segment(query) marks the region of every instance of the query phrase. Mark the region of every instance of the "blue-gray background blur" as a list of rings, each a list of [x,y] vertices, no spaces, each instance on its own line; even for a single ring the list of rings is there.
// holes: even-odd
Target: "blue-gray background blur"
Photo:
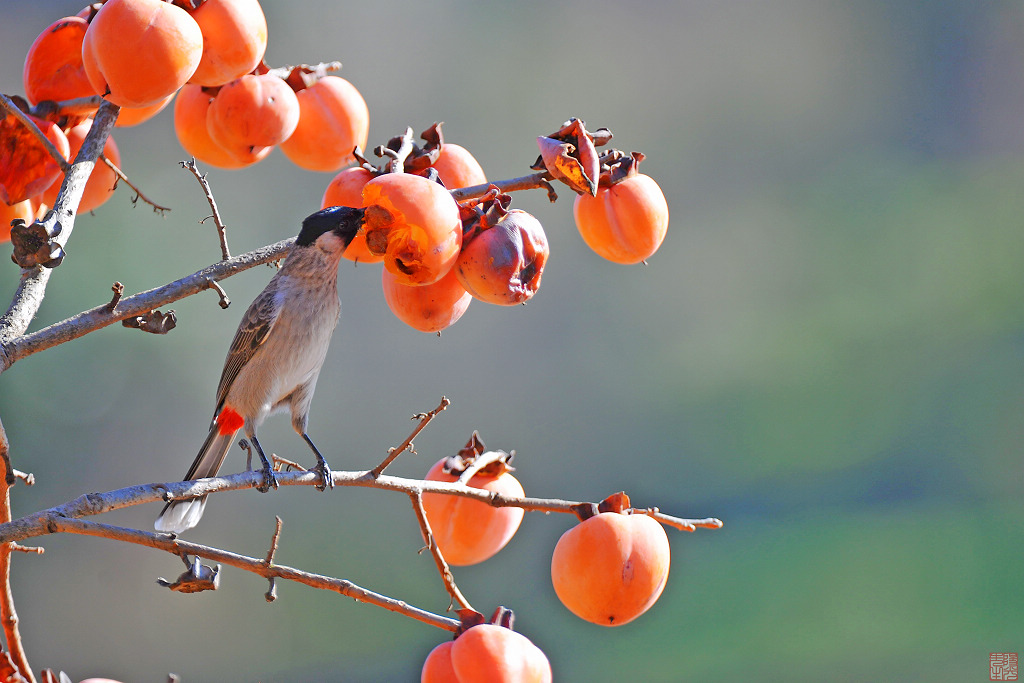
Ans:
[[[549,653],[558,681],[986,680],[988,653],[1024,650],[1021,576],[1024,362],[1024,5],[1017,2],[525,2],[308,2],[267,2],[270,64],[340,60],[371,108],[370,147],[405,129],[444,120],[447,139],[469,146],[492,179],[521,175],[538,154],[533,141],[572,115],[614,130],[616,147],[648,153],[643,169],[662,185],[673,213],[669,236],[648,267],[613,265],[591,254],[574,231],[569,191],[553,206],[536,190],[514,200],[542,219],[553,249],[543,288],[529,306],[506,309],[477,303],[441,338],[415,332],[392,317],[379,290],[378,266],[342,267],[345,311],[318,388],[310,429],[336,469],[366,469],[409,432],[409,416],[449,396],[454,405],[416,441],[419,456],[402,457],[394,473],[416,477],[479,429],[488,446],[518,451],[519,476],[529,494],[594,500],[624,488],[637,502],[685,516],[723,518],[723,530],[671,534],[674,567],[663,597],[645,617],[613,631],[581,622],[556,602],[548,575],[550,550],[571,519],[529,513],[517,537],[494,560],[454,573],[465,594],[484,612],[501,603],[516,609],[520,629]],[[415,681],[422,658],[446,634],[411,620],[304,587],[282,583],[276,604],[264,603],[265,581],[228,569],[218,593],[180,597],[153,583],[183,569],[174,557],[100,540],[53,537],[42,557],[17,556],[13,580],[27,649],[36,666],[132,681],[161,681],[172,671],[189,681]],[[177,303],[178,329],[163,338],[114,327],[19,362],[0,381],[0,410],[18,468],[35,472],[40,483],[14,491],[15,514],[25,514],[88,492],[180,477],[202,440],[225,350],[243,308],[272,274],[261,266],[224,283],[235,305],[223,312],[209,293]],[[122,190],[93,216],[82,216],[36,323],[37,328],[108,300],[114,279],[134,293],[181,277],[219,258],[205,200],[188,172],[167,111],[145,125],[115,132],[127,173],[173,212],[161,219]],[[278,562],[344,578],[437,612],[449,604],[404,497],[370,490],[218,495],[191,539],[262,557],[278,513],[285,519]],[[278,151],[254,169],[209,173],[235,254],[292,235],[332,176],[297,170]],[[0,91],[20,93],[23,53],[48,22],[80,9],[77,2],[0,2]],[[310,459],[283,417],[267,425],[263,442],[281,455]],[[103,521],[149,528],[156,505],[109,515]],[[0,274],[0,299],[9,298],[19,274],[11,264]]]

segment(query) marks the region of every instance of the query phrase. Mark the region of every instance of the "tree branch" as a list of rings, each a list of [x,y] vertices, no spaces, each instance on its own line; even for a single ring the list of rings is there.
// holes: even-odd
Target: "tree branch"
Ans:
[[[14,602],[10,581],[10,556],[16,544],[12,543],[0,544],[0,619],[12,662],[22,676],[30,683],[35,683],[35,679],[28,661],[20,634],[18,617]],[[4,469],[4,476],[0,478],[0,523],[11,522],[10,489],[16,479],[9,459],[9,443],[2,423],[0,423],[0,464]]]

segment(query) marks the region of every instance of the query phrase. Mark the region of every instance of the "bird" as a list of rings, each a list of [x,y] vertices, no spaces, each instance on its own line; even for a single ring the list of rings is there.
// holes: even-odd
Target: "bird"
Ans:
[[[363,209],[335,206],[313,213],[303,220],[302,227],[279,270],[246,310],[230,345],[216,393],[214,414],[209,433],[183,480],[213,477],[218,473],[238,431],[243,431],[262,461],[264,480],[257,488],[264,492],[278,486],[276,477],[255,432],[268,416],[282,410],[289,410],[293,428],[311,448],[318,462],[313,469],[321,476],[317,487],[322,491],[333,484],[330,468],[307,433],[308,415],[318,376],[326,357],[329,343],[340,316],[341,304],[337,289],[338,268],[344,251],[364,226]],[[179,534],[198,525],[206,506],[206,496],[168,501],[154,524],[157,531]]]

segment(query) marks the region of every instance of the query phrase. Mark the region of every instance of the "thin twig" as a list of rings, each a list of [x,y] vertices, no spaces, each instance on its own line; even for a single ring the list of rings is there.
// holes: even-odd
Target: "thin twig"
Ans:
[[[550,201],[556,201],[557,196],[551,183],[552,177],[548,171],[541,171],[536,173],[506,180],[496,181],[468,187],[451,190],[451,195],[458,202],[483,196],[493,187],[497,187],[502,194],[530,189],[547,189]]]
[[[140,200],[153,207],[154,212],[162,214],[171,211],[171,208],[157,204],[146,196],[127,176],[123,171],[108,158],[105,154],[101,154],[100,158],[112,171],[119,180],[129,186],[135,192],[136,196],[135,201]]]
[[[190,171],[196,178],[204,192],[211,209],[214,222],[217,229],[222,253],[222,260],[229,260],[231,257],[227,242],[226,227],[222,221],[220,215],[216,202],[209,184],[207,180],[207,174],[200,173],[194,157],[189,160],[179,162],[182,167]],[[204,218],[200,223],[206,222]]]
[[[230,305],[230,300],[222,286],[214,279],[210,278],[208,281],[208,287],[216,292],[219,297],[219,304],[222,309],[227,309]]]
[[[385,146],[378,147],[375,151],[381,157],[387,156],[389,159],[387,166],[388,173],[402,173],[404,170],[404,162],[412,152],[414,148],[414,134],[411,127],[407,127],[406,131],[401,137],[401,142],[398,150],[393,150]]]
[[[272,536],[271,543],[268,553],[264,561],[265,566],[269,569],[274,563],[274,558],[277,551],[283,522],[280,516],[275,516],[276,521],[275,530]],[[277,598],[275,577],[271,576],[269,579],[269,586],[264,598],[269,602],[273,602]]]
[[[413,440],[433,419],[438,414],[450,406],[451,402],[446,397],[442,396],[440,403],[436,408],[426,413],[421,413],[414,416],[414,419],[418,418],[420,421],[416,427],[399,447],[389,449],[388,456],[376,467],[371,471],[371,475],[375,478],[380,476],[386,468],[406,450],[411,447]]]
[[[2,543],[0,547],[0,617],[8,649],[12,662],[27,681],[34,683],[35,679],[24,650],[19,628],[19,620],[15,606],[10,581],[11,552],[18,545],[14,543]],[[11,521],[10,488],[15,481],[9,455],[9,442],[1,421],[0,424],[0,462],[4,467],[4,477],[0,478],[0,522],[6,523]]]
[[[429,523],[423,503],[422,493],[414,492],[409,494],[416,517],[427,549],[432,555],[446,589],[454,602],[464,609],[474,609],[457,586],[449,566],[438,546]]]

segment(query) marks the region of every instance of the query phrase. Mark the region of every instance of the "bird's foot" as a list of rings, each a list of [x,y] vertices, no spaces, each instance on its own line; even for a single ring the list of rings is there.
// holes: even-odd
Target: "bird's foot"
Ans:
[[[263,478],[263,482],[257,485],[256,488],[259,492],[264,493],[270,492],[271,488],[276,489],[279,487],[279,483],[277,479],[276,474],[269,462],[265,462],[261,471]]]
[[[325,460],[320,456],[318,459],[318,463],[313,467],[312,471],[317,472],[320,476],[320,482],[316,484],[316,488],[321,491],[325,491],[328,487],[333,489],[335,485],[333,479],[333,474]]]

